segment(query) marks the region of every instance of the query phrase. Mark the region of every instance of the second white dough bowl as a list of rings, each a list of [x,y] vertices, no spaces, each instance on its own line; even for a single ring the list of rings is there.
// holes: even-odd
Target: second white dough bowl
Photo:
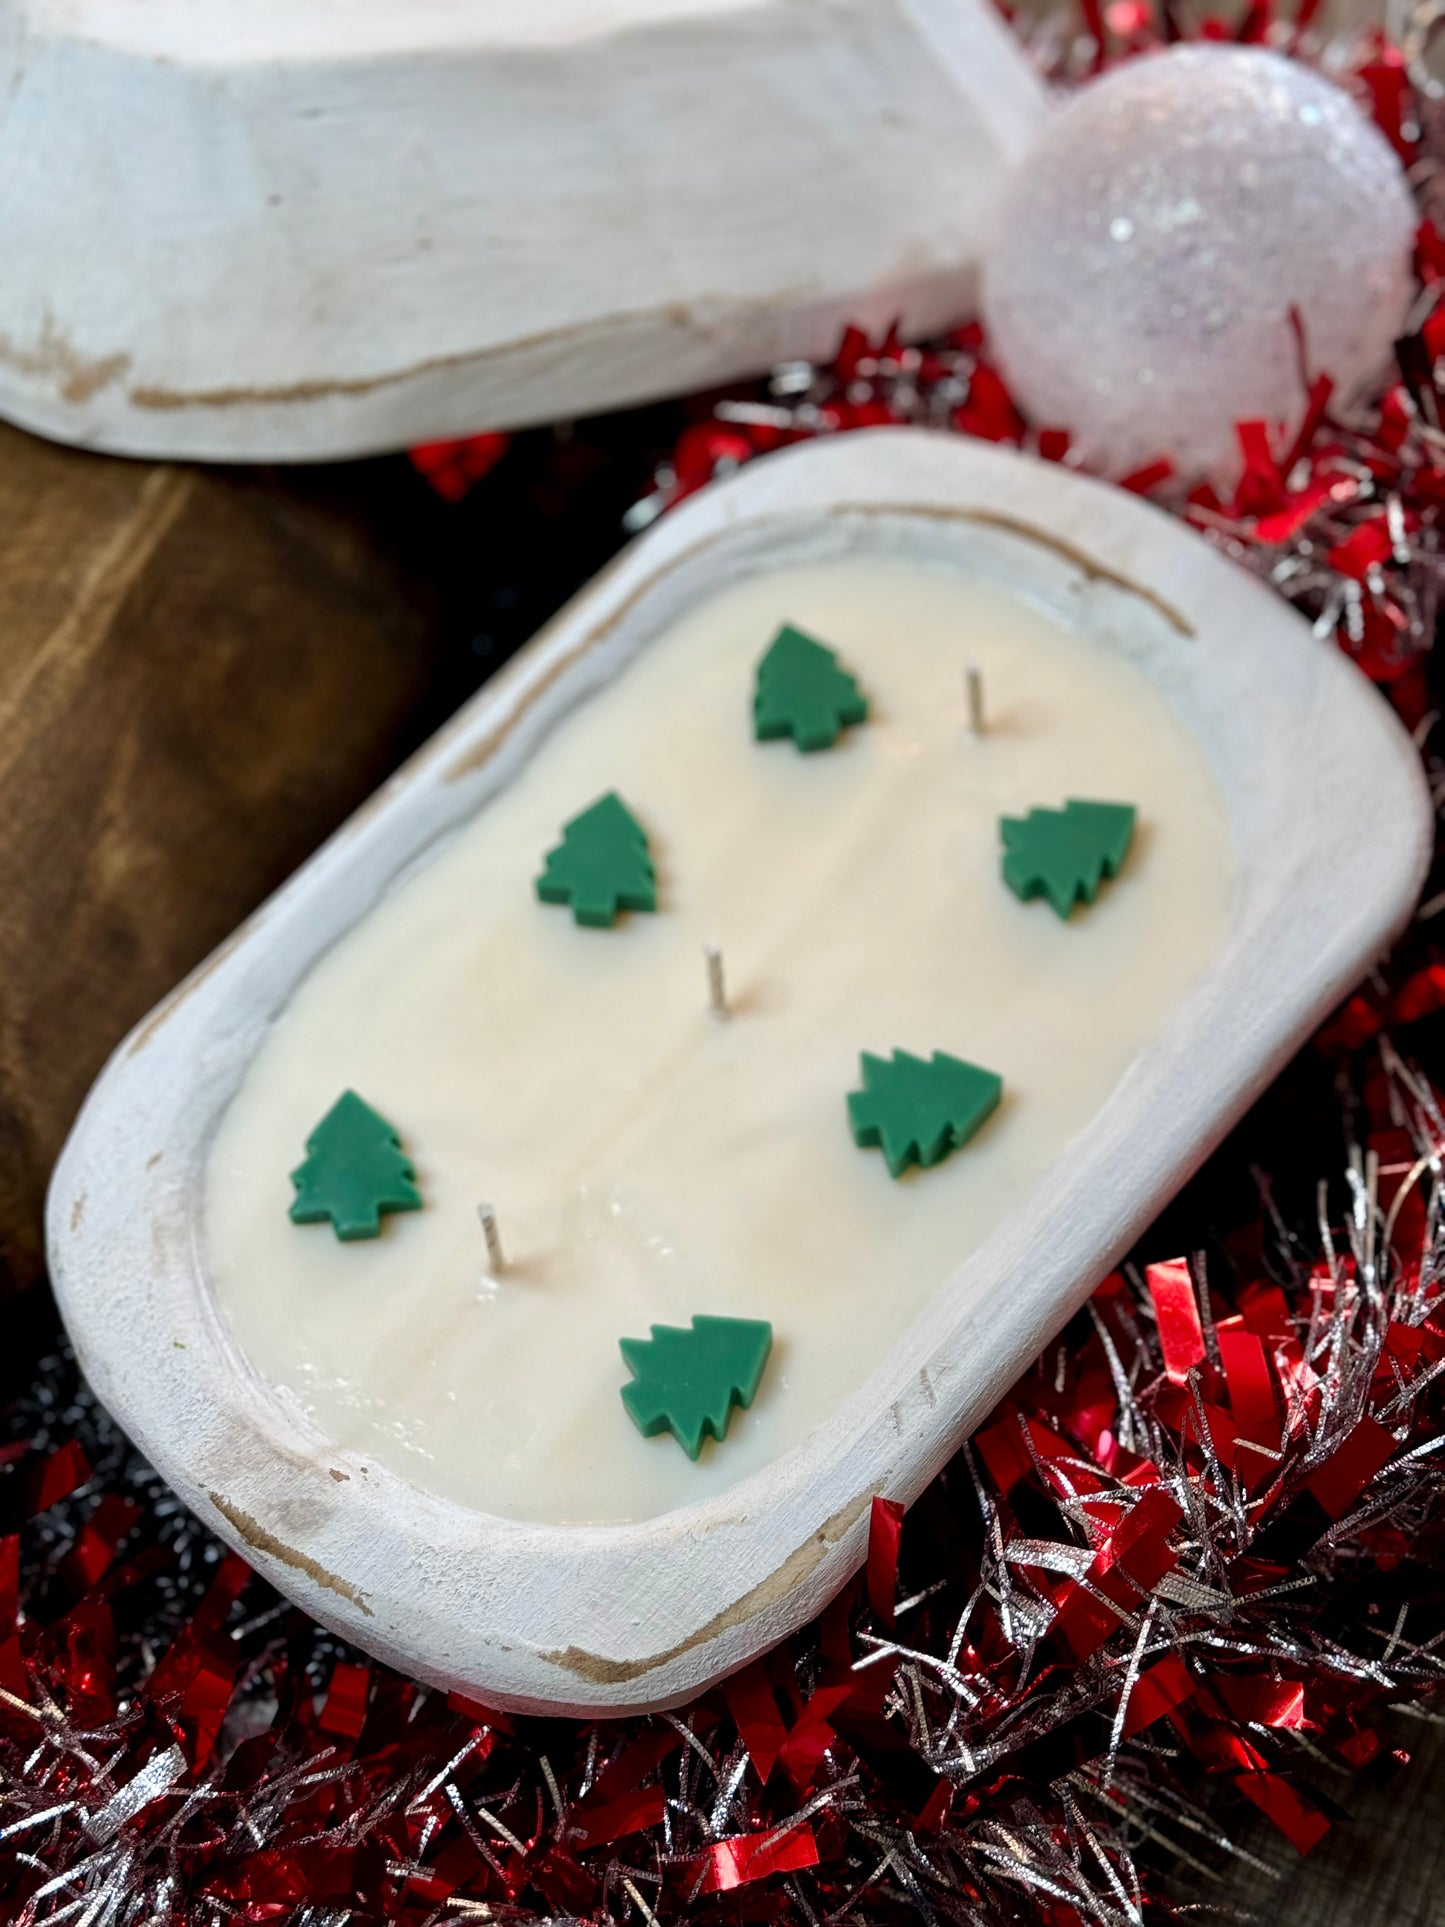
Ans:
[[[1003,174],[1042,122],[1043,89],[988,0],[12,0],[0,10],[0,412],[43,435],[128,454],[231,460],[331,458],[584,413],[709,386],[791,356],[829,354],[847,322],[920,334],[964,316]]]

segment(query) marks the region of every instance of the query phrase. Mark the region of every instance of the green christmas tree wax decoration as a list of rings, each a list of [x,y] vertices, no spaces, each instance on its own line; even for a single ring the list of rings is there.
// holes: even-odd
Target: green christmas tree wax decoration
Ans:
[[[290,1174],[297,1194],[290,1208],[290,1219],[299,1225],[331,1221],[338,1239],[348,1241],[378,1237],[382,1213],[414,1210],[423,1206],[412,1163],[402,1151],[398,1131],[354,1092],[347,1089],[307,1138],[307,1160]]]
[[[927,1169],[967,1142],[999,1104],[1003,1086],[999,1075],[942,1052],[935,1052],[929,1061],[900,1050],[889,1059],[862,1053],[863,1089],[848,1095],[848,1111],[855,1140],[860,1147],[881,1147],[891,1175],[898,1178],[911,1163]]]
[[[563,826],[562,841],[547,854],[543,873],[536,880],[537,895],[544,903],[570,905],[577,924],[595,927],[612,927],[620,910],[654,911],[656,907],[655,877],[645,832],[615,792],[610,792]]]
[[[852,676],[840,665],[834,652],[791,625],[782,627],[759,664],[754,699],[755,736],[760,742],[790,736],[802,752],[830,748],[844,727],[865,721],[869,707]]]
[[[1002,868],[1005,883],[1023,901],[1045,896],[1060,918],[1067,918],[1076,903],[1093,904],[1104,878],[1115,877],[1129,849],[1135,825],[1135,810],[1131,805],[1070,799],[1062,810],[1033,808],[1025,818],[1001,818],[1000,832],[1004,848]]]
[[[706,1435],[721,1441],[726,1434],[733,1404],[746,1408],[752,1403],[772,1345],[772,1328],[766,1321],[696,1315],[688,1328],[654,1325],[648,1340],[624,1338],[619,1341],[624,1361],[635,1376],[620,1392],[626,1409],[645,1437],[670,1430],[691,1460],[698,1459]]]

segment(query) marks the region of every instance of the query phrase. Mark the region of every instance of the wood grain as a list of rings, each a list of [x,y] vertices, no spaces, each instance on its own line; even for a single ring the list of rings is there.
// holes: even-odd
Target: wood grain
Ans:
[[[432,678],[425,608],[374,541],[377,513],[358,509],[351,479],[330,488],[241,474],[141,465],[66,452],[0,428],[0,1266],[0,1286],[31,1287],[43,1270],[41,1201],[51,1165],[82,1096],[111,1048],[152,1003],[197,962],[358,803],[410,743]]]
[[[1347,1813],[1308,1856],[1301,1856],[1261,1817],[1230,1828],[1231,1837],[1247,1856],[1228,1862],[1216,1878],[1178,1871],[1168,1885],[1177,1903],[1197,1907],[1202,1921],[1257,1921],[1264,1927],[1440,1927],[1445,1917],[1445,1725],[1397,1717],[1388,1742],[1412,1755],[1409,1766],[1386,1781],[1340,1771],[1332,1776],[1311,1762],[1309,1777]]]

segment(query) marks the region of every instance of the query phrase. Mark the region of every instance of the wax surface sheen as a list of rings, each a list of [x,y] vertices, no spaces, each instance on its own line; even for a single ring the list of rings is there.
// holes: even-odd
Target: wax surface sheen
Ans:
[[[207,1171],[206,1233],[213,1286],[244,1352],[336,1441],[439,1494],[484,1511],[551,1523],[638,1520],[716,1494],[800,1441],[860,1384],[958,1267],[1091,1118],[1220,941],[1229,893],[1228,828],[1203,756],[1163,698],[1132,665],[997,586],[918,566],[861,559],[754,576],[699,607],[563,720],[511,785],[326,955],[273,1026],[222,1121]],[[756,1401],[694,1465],[670,1437],[641,1438],[623,1410],[618,1340],[701,1312],[771,1320],[776,1342]],[[859,1051],[948,1051],[1003,1074],[1004,1103],[971,1143],[935,1169],[892,1180],[880,1154],[853,1144],[844,1100],[858,1083]],[[426,1203],[363,1244],[289,1222],[290,1172],[318,1118],[352,1086],[399,1128]],[[997,817],[1076,796],[1133,802],[1140,822],[1121,876],[1065,925],[1043,902],[1021,903],[1001,883]],[[535,898],[533,881],[564,820],[615,787],[647,829],[658,874],[659,912],[588,930]],[[870,700],[870,719],[823,754],[752,741],[750,707],[756,661],[785,620],[834,646]],[[732,1018],[709,1015],[703,944],[723,946]],[[509,1269],[489,1283],[476,1204],[494,1202]],[[967,735],[964,664],[983,669],[990,734]]]

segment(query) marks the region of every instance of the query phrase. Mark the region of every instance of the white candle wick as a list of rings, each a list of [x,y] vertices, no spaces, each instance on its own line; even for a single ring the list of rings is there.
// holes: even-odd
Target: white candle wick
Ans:
[[[704,949],[707,971],[710,1010],[715,1018],[724,1019],[730,1014],[726,997],[722,949],[716,943],[706,943]]]
[[[500,1277],[505,1267],[505,1263],[495,1209],[490,1202],[478,1203],[477,1211],[486,1243],[489,1273],[494,1278]]]
[[[975,738],[982,737],[986,732],[982,675],[978,668],[970,666],[965,671],[965,685],[969,731]]]

